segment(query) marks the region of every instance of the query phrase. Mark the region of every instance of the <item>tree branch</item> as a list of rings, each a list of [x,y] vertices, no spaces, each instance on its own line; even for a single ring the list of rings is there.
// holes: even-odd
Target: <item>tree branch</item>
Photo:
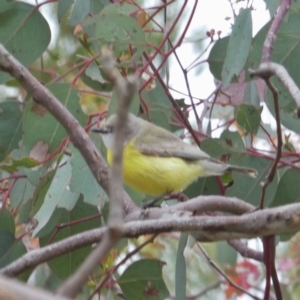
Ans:
[[[273,62],[269,62],[267,63],[262,63],[257,70],[253,70],[249,69],[250,77],[252,77],[256,76],[261,78],[265,80],[270,78],[271,76],[275,75],[282,83],[286,88],[296,103],[297,107],[297,114],[299,118],[300,116],[300,91],[298,87],[287,71],[282,65]]]
[[[101,262],[107,256],[109,252],[122,235],[123,233],[123,211],[122,207],[123,185],[122,171],[123,167],[123,150],[125,137],[124,132],[124,125],[127,121],[129,106],[136,90],[135,79],[131,78],[131,81],[126,81],[121,77],[119,73],[115,68],[113,56],[109,50],[103,48],[102,53],[102,64],[106,73],[112,82],[119,98],[118,109],[118,118],[115,130],[114,151],[112,173],[109,190],[110,202],[110,210],[108,222],[108,227],[105,232],[103,239],[74,274],[59,288],[58,293],[62,295],[74,298],[88,279],[100,261]]]
[[[199,233],[211,241],[239,239],[249,239],[257,237],[278,234],[290,231],[300,230],[300,204],[296,203],[278,207],[261,210],[239,216],[209,216],[181,217],[173,214],[164,214],[163,219],[155,220],[132,221],[124,224],[124,228],[123,237],[134,238],[141,235],[175,231]],[[81,233],[40,249],[33,250],[26,254],[9,265],[1,269],[0,273],[10,276],[15,276],[30,268],[34,267],[53,258],[84,246],[101,241],[106,228],[100,228]]]
[[[69,300],[71,299],[62,296],[56,295],[54,296],[51,292],[44,291],[38,288],[29,286],[17,281],[10,278],[7,278],[1,275],[0,276],[0,300],[21,300],[19,299],[26,300],[54,300],[52,299],[61,300]]]

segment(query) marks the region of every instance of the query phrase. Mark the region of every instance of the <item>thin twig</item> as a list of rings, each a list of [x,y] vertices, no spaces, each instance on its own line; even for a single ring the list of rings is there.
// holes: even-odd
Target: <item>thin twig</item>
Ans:
[[[103,51],[102,63],[104,70],[112,82],[115,89],[119,97],[118,114],[118,121],[115,130],[115,145],[111,180],[109,193],[111,202],[110,203],[110,211],[108,223],[109,226],[105,232],[103,239],[75,273],[59,288],[58,293],[59,294],[70,297],[75,297],[99,263],[106,257],[111,249],[123,234],[123,218],[122,199],[123,195],[122,160],[123,146],[125,137],[123,131],[124,125],[127,121],[128,110],[135,91],[135,81],[126,81],[121,77],[119,73],[115,68],[114,61],[111,52],[105,49]]]
[[[197,245],[201,252],[208,262],[216,271],[219,274],[233,287],[240,291],[241,292],[246,294],[252,298],[256,300],[260,300],[262,299],[258,297],[254,295],[253,295],[243,288],[232,281],[220,267],[210,258],[206,251],[199,242]]]
[[[287,71],[282,65],[273,62],[270,62],[266,63],[262,63],[257,70],[255,70],[249,69],[250,78],[256,76],[261,78],[265,80],[268,80],[271,76],[275,75],[281,82],[286,88],[295,102],[296,102],[297,108],[297,114],[299,118],[300,116],[300,91],[298,87]]]

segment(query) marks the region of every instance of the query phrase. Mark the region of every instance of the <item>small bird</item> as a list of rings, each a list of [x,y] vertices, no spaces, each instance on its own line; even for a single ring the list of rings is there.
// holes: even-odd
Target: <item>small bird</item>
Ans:
[[[124,126],[125,138],[123,157],[123,170],[124,182],[136,190],[146,194],[155,195],[161,195],[170,192],[178,192],[183,190],[197,179],[198,177],[219,176],[227,172],[235,171],[252,177],[256,177],[256,171],[249,168],[230,165],[211,157],[197,146],[186,143],[172,133],[161,127],[155,125],[129,113],[127,122]],[[98,128],[93,128],[92,131],[100,133],[107,150],[107,157],[109,165],[112,165],[114,144],[115,126],[117,117],[114,113]]]

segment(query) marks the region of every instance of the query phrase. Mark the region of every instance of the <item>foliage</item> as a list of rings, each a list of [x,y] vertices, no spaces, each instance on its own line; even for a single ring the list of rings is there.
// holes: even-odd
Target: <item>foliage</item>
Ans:
[[[138,74],[140,81],[130,111],[167,129],[186,136],[201,137],[201,148],[211,156],[231,164],[255,168],[258,174],[255,179],[234,174],[216,178],[201,178],[186,189],[184,194],[189,198],[204,195],[220,195],[239,198],[256,207],[264,200],[264,207],[275,207],[299,202],[299,148],[296,144],[299,140],[299,120],[295,112],[297,105],[285,87],[277,79],[271,80],[279,91],[280,120],[283,127],[284,147],[273,178],[263,195],[261,186],[269,173],[277,152],[277,134],[263,114],[267,107],[276,116],[273,95],[260,80],[251,80],[248,70],[259,68],[265,40],[273,18],[252,38],[252,7],[246,7],[238,13],[238,5],[233,6],[234,17],[231,36],[222,37],[213,30],[207,33],[204,52],[197,46],[197,60],[184,69],[176,51],[182,46],[191,20],[197,18],[193,13],[197,1],[188,1],[191,9],[187,12],[186,3],[162,1],[152,9],[145,9],[145,4],[138,5],[135,1],[77,0],[48,1],[38,6],[16,1],[0,0],[0,43],[34,75],[46,87],[86,130],[117,109],[117,95],[101,66],[101,52],[104,46],[113,50],[119,72],[124,77],[130,74]],[[25,92],[20,83],[5,72],[0,72],[0,81],[4,87],[0,105],[0,156],[2,208],[0,214],[0,268],[5,267],[19,258],[29,249],[43,247],[106,224],[109,198],[105,190],[97,182],[81,154],[71,142],[66,131],[47,109]],[[228,299],[248,293],[254,294],[264,286],[265,276],[262,264],[242,257],[226,242],[200,243],[186,233],[166,233],[140,249],[139,253],[132,256],[132,248],[141,246],[145,239],[120,241],[103,262],[99,263],[81,295],[83,300],[96,292],[109,299],[118,299],[114,288],[117,284],[127,299],[165,299],[171,296],[182,300],[188,295],[194,299]],[[271,59],[285,67],[298,86],[300,86],[299,69],[299,4],[294,3],[279,28]],[[40,278],[47,278],[41,287],[51,290],[73,274],[91,251],[93,245],[89,244],[47,262],[48,267],[29,270],[18,277],[25,281],[31,275],[37,285]],[[299,245],[299,236],[293,232],[277,236],[289,243],[285,250],[279,242],[280,253],[277,258],[279,278],[285,278],[282,287],[287,299],[294,299],[298,292],[298,258],[294,253]],[[207,99],[199,99],[190,92],[187,74],[206,63],[215,79],[224,85],[217,87]],[[168,64],[169,59],[180,67],[188,92],[179,91],[181,99],[174,99],[167,78],[177,75]],[[48,45],[57,32],[50,30],[49,22],[40,11],[41,6],[54,13],[58,26],[58,38]],[[132,199],[138,204],[149,197],[125,187]],[[93,132],[88,135],[105,157],[105,151],[100,137]],[[188,133],[185,120],[189,115],[196,118],[196,130]],[[265,1],[272,17],[280,1]],[[213,269],[208,256],[220,266]],[[117,262],[126,257],[120,268],[116,268]],[[170,205],[179,203],[181,199],[171,199]],[[289,253],[291,257],[288,263],[284,255]],[[168,20],[164,17],[166,12],[170,13]],[[216,130],[222,133],[217,138]],[[237,289],[231,282],[242,288]]]

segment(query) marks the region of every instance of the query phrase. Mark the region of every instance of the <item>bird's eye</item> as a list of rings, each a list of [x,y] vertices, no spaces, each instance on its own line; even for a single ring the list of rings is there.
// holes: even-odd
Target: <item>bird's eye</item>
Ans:
[[[113,127],[111,126],[107,126],[107,132],[110,133],[113,131]]]

